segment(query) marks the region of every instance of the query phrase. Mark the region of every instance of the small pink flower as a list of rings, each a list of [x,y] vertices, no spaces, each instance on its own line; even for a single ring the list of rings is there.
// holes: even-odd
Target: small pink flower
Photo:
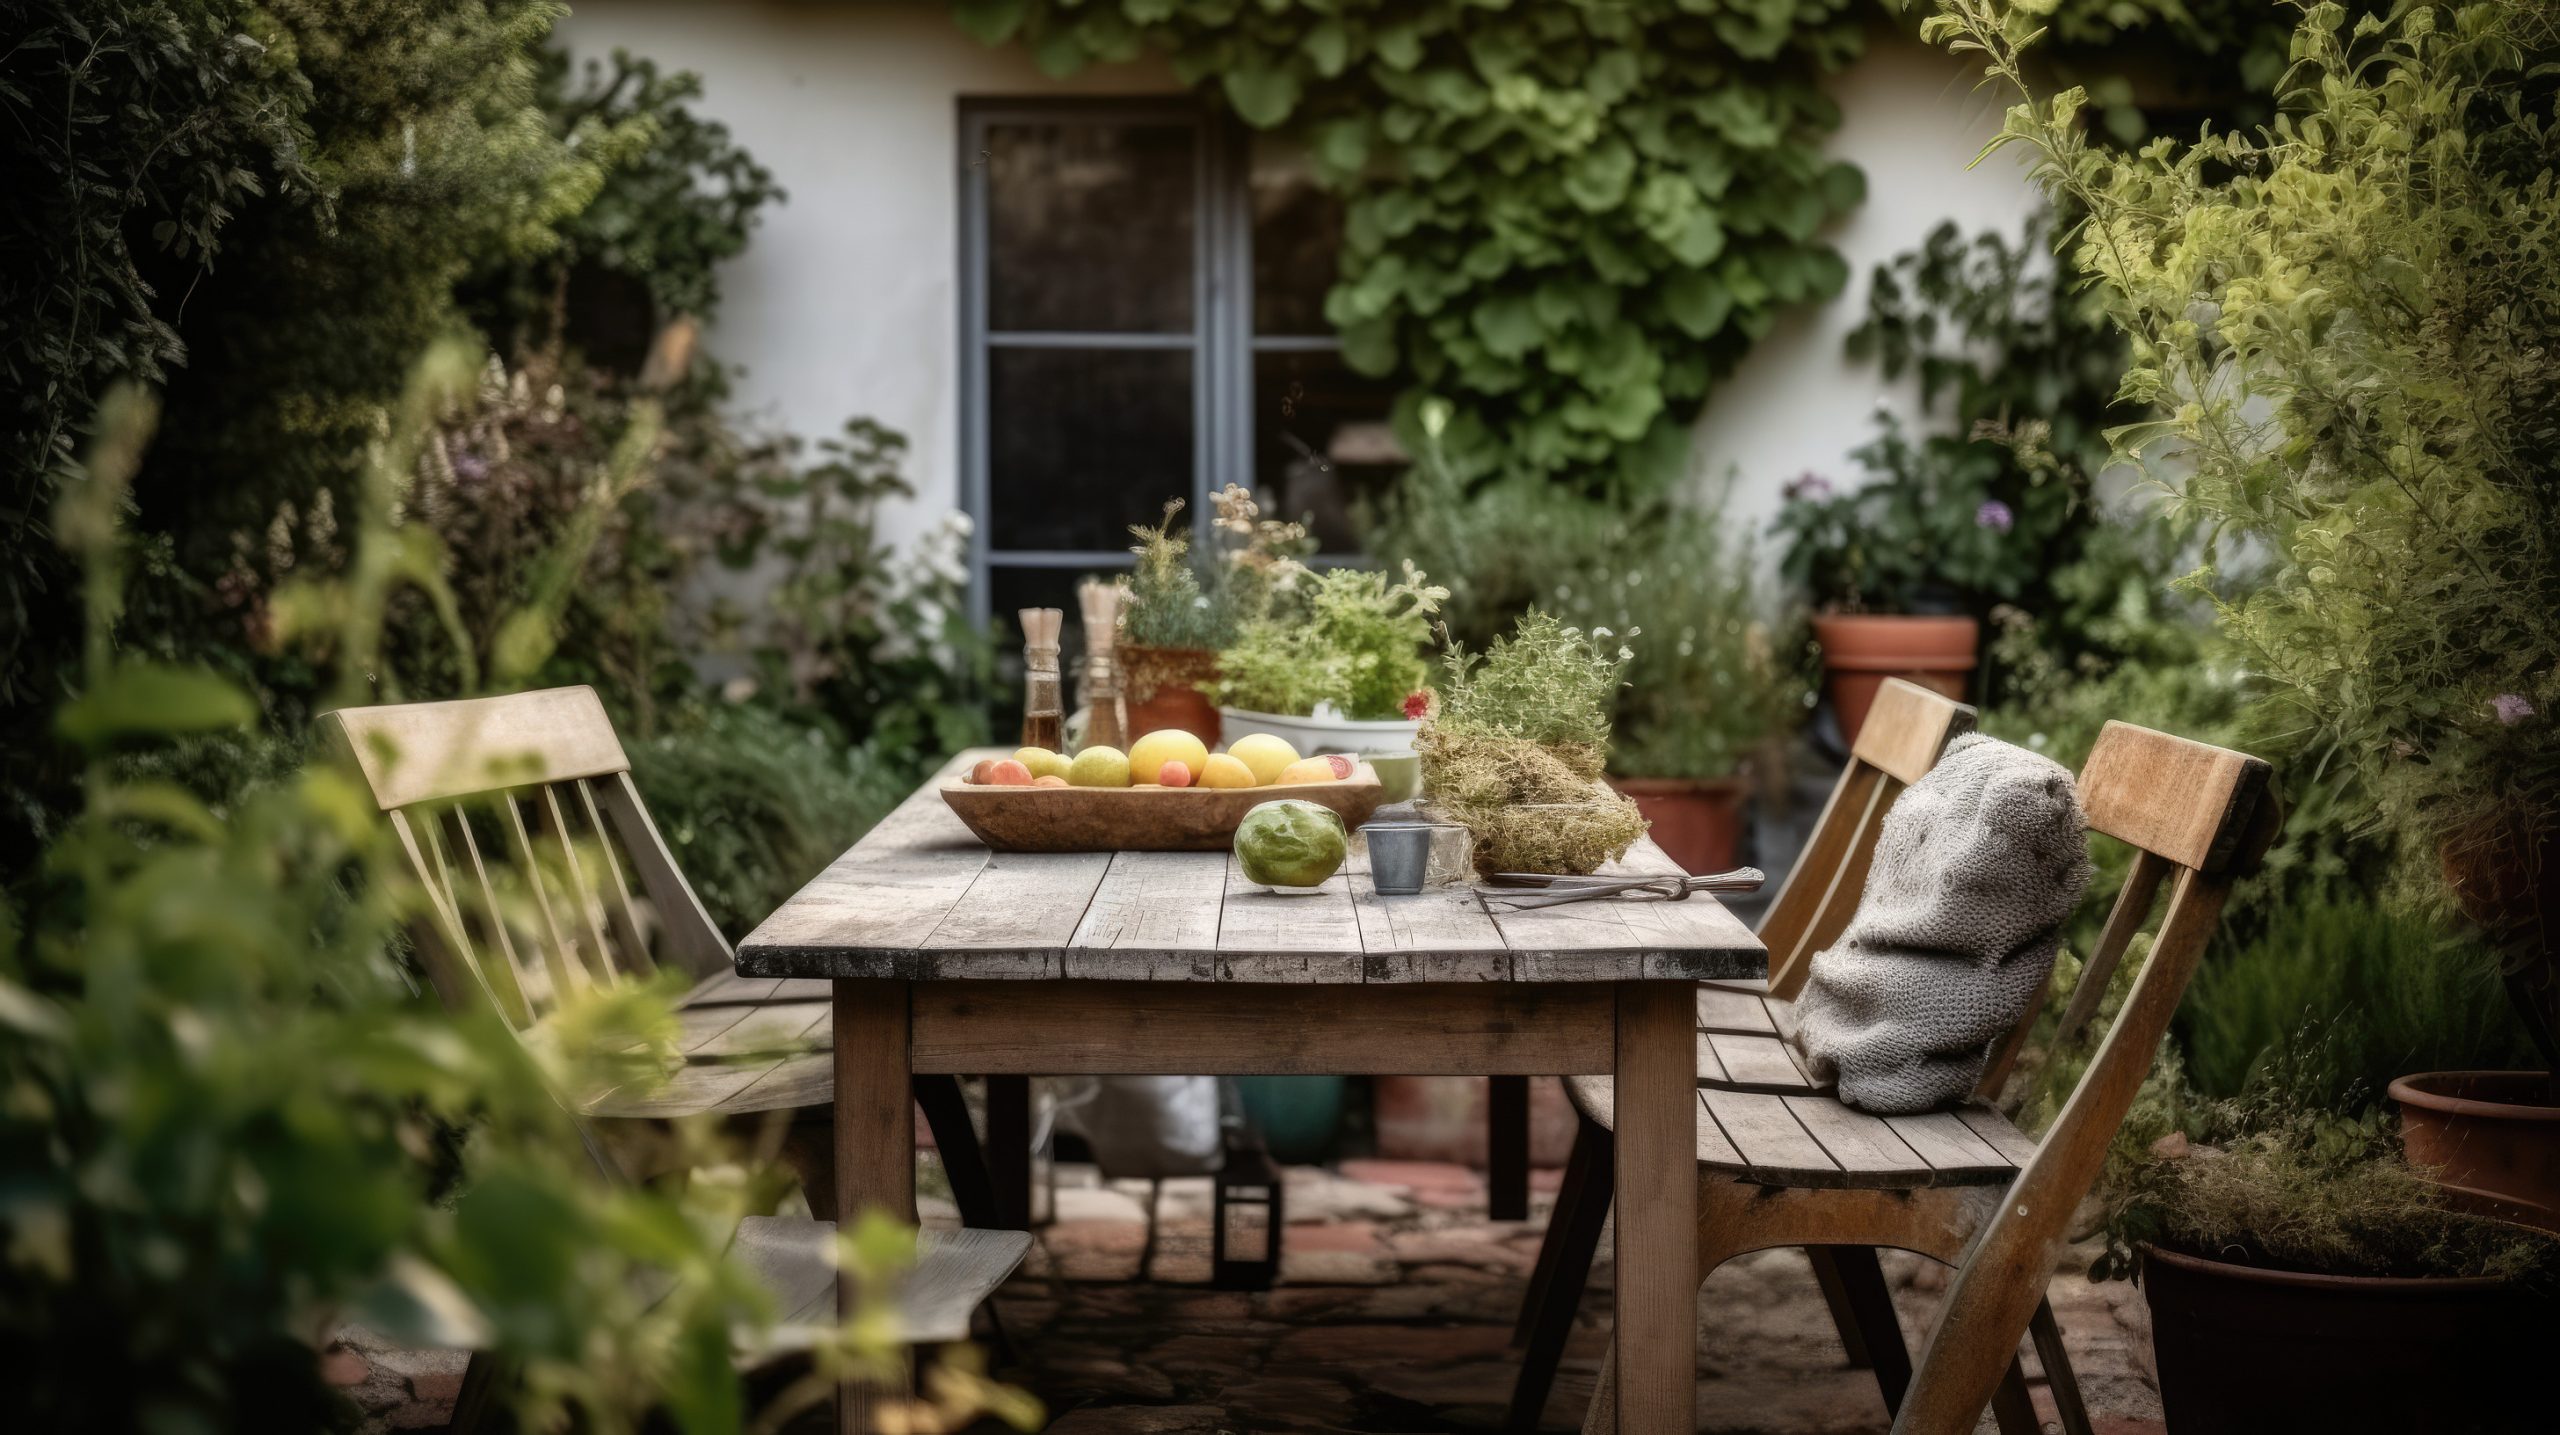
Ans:
[[[2504,692],[2491,700],[2490,706],[2498,721],[2504,726],[2513,726],[2536,714],[2537,710],[2527,698],[2520,694]]]
[[[1995,499],[1985,501],[1978,507],[1976,518],[1977,526],[2005,534],[2013,530],[2015,518],[2013,510],[2003,502]]]
[[[1402,711],[1407,720],[1419,721],[1428,715],[1431,707],[1431,693],[1427,690],[1419,690],[1405,697],[1402,704]]]

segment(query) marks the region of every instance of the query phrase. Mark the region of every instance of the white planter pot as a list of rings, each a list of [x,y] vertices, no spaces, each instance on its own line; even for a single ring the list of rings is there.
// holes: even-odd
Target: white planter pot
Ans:
[[[1229,746],[1244,736],[1260,733],[1277,736],[1288,742],[1302,757],[1327,753],[1372,754],[1411,752],[1420,723],[1409,720],[1356,721],[1329,716],[1267,714],[1221,707],[1222,742]]]

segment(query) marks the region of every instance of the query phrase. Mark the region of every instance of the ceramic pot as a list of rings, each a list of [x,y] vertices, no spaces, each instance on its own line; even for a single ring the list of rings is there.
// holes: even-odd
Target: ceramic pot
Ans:
[[[2319,1431],[2331,1435],[2547,1430],[2551,1399],[2547,1334],[2560,1319],[2560,1299],[2487,1278],[2401,1278],[2310,1275],[2219,1261],[2144,1245],[2142,1277],[2167,1428],[2176,1435],[2262,1435],[2275,1431]]]
[[[1245,736],[1264,732],[1286,740],[1303,758],[1331,752],[1356,755],[1375,753],[1404,753],[1413,751],[1419,721],[1397,720],[1358,721],[1331,717],[1268,714],[1233,708],[1220,708],[1223,742],[1228,746]]]
[[[1634,801],[1651,826],[1650,836],[1672,859],[1693,875],[1727,871],[1737,866],[1748,783],[1741,775],[1713,779],[1609,778],[1612,787]]]
[[[1218,745],[1221,723],[1217,708],[1199,686],[1212,680],[1216,674],[1215,653],[1205,649],[1169,649],[1124,643],[1116,650],[1122,667],[1128,730],[1132,738],[1168,728],[1188,731],[1212,749]]]
[[[1980,624],[1969,616],[1834,614],[1817,615],[1811,622],[1822,651],[1828,690],[1844,743],[1853,744],[1880,687],[1887,678],[1903,677],[1959,700],[1964,699],[1977,658]]]
[[[2465,1208],[2560,1233],[2560,1104],[2554,1104],[2549,1076],[2539,1071],[2457,1071],[2408,1075],[2391,1082],[2388,1095],[2400,1106],[2404,1147],[2411,1164],[2429,1168],[2431,1177],[2452,1191]]]

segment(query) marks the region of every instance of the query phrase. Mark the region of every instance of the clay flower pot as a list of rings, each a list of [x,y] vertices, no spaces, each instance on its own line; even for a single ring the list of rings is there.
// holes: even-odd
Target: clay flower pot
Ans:
[[[2467,1209],[2560,1233],[2560,1104],[2553,1104],[2548,1076],[2538,1071],[2458,1071],[2408,1075],[2391,1082],[2388,1095],[2400,1106],[2404,1147],[2410,1163],[2423,1167]]]
[[[1738,865],[1744,803],[1750,789],[1744,777],[1739,775],[1709,779],[1648,778],[1609,778],[1611,786],[1634,802],[1651,827],[1650,835],[1671,858],[1693,875],[1727,871]]]
[[[1205,649],[1162,648],[1123,643],[1117,650],[1123,674],[1128,730],[1133,738],[1155,730],[1176,729],[1187,731],[1213,749],[1219,745],[1221,722],[1218,710],[1199,689],[1216,675],[1215,653]]]
[[[1822,650],[1828,689],[1844,742],[1853,745],[1882,682],[1894,676],[1912,680],[1960,701],[1966,696],[1969,676],[1977,661],[1980,625],[1973,617],[1831,613],[1815,617],[1811,623]]]
[[[2144,1245],[2141,1283],[2150,1311],[2159,1387],[2168,1427],[2179,1435],[2260,1435],[2273,1431],[2370,1432],[2503,1431],[2541,1428],[2550,1406],[2547,1333],[2560,1318],[2560,1300],[2489,1278],[2391,1278],[2303,1274],[2220,1261]]]

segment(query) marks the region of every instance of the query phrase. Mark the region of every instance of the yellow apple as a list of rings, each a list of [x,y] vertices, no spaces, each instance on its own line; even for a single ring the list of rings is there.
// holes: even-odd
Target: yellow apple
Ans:
[[[1254,734],[1239,739],[1230,746],[1229,753],[1253,773],[1256,785],[1270,785],[1281,780],[1282,773],[1300,758],[1298,753],[1287,741],[1271,734]]]

